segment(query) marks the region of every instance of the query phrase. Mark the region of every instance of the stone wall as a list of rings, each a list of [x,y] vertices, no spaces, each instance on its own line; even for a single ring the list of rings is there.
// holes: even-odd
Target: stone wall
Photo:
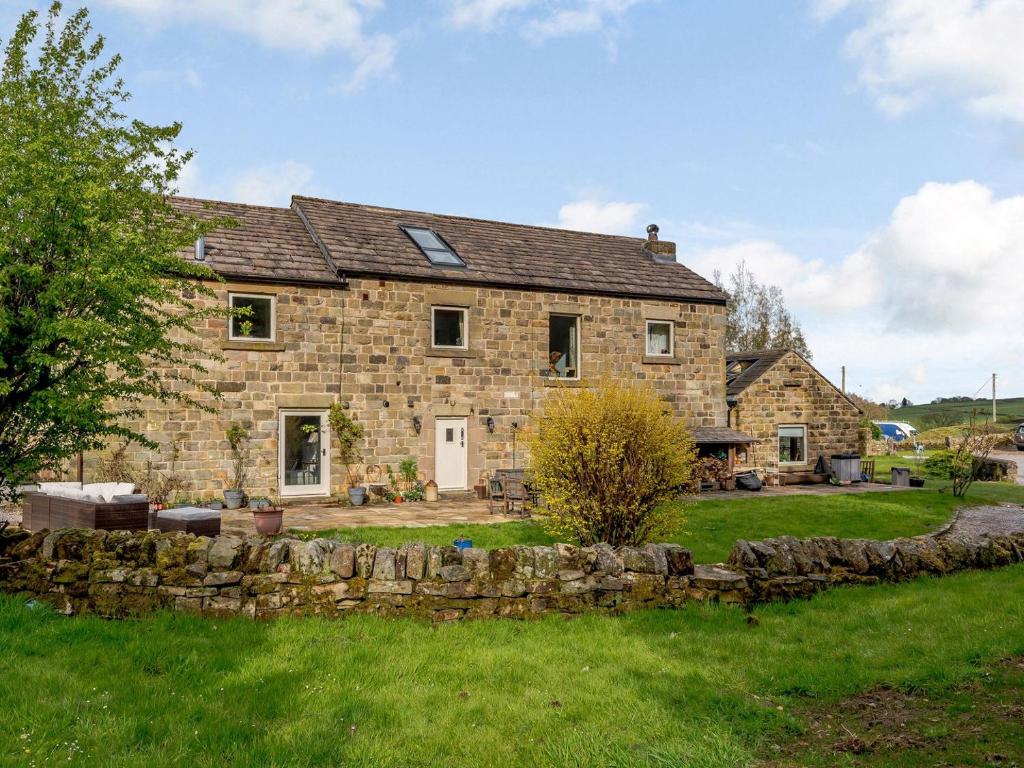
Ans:
[[[351,414],[367,431],[360,447],[368,463],[394,466],[407,456],[415,457],[425,478],[433,477],[435,417],[455,416],[468,418],[468,486],[472,486],[483,471],[512,465],[513,423],[518,423],[516,463],[523,465],[523,442],[535,412],[557,383],[547,378],[548,320],[553,312],[580,316],[581,381],[564,384],[577,387],[607,377],[651,382],[679,416],[695,427],[725,424],[724,307],[719,306],[372,279],[352,279],[350,289],[233,283],[216,286],[217,296],[210,306],[226,306],[228,291],[276,295],[276,339],[272,342],[229,342],[226,319],[209,319],[199,333],[208,349],[223,355],[223,362],[207,357],[208,379],[224,394],[212,413],[153,402],[143,404],[147,415],[134,426],[161,445],[159,453],[133,446],[129,458],[139,468],[149,459],[157,470],[183,472],[198,495],[216,496],[224,489],[230,473],[230,452],[224,433],[233,420],[251,425],[254,471],[249,491],[263,496],[278,494],[278,420],[281,409],[324,409],[337,399],[349,405]],[[469,309],[468,350],[439,352],[430,348],[430,307],[438,304]],[[675,356],[667,361],[645,358],[645,319],[672,320],[675,326]],[[346,481],[344,467],[334,458],[330,467],[331,491],[342,492]],[[95,456],[86,467],[86,481],[95,479]],[[494,419],[494,432],[487,431],[487,418]],[[413,416],[420,418],[420,433],[414,427]]]
[[[791,352],[784,356],[768,371],[763,374],[738,396],[738,405],[730,412],[730,426],[759,440],[753,447],[746,466],[757,469],[769,476],[777,475],[780,470],[778,447],[778,429],[780,425],[804,425],[807,433],[806,461],[798,465],[786,464],[781,471],[811,471],[819,456],[858,450],[858,426],[860,415],[858,409],[849,401],[826,379],[798,355]]]
[[[714,601],[744,604],[807,596],[836,584],[898,581],[924,574],[945,574],[971,568],[989,568],[1024,561],[1024,531],[999,536],[980,533],[925,536],[884,541],[780,537],[759,542],[737,541],[725,565],[694,565],[690,551],[678,545],[648,545],[642,548],[578,547],[567,545],[466,550],[417,544],[394,548],[347,544],[327,539],[198,538],[188,534],[107,532],[69,529],[8,537],[6,551],[0,551],[0,591],[31,594],[52,604],[64,614],[91,613],[109,617],[128,617],[164,608],[206,615],[242,615],[259,618],[284,615],[368,613],[419,617],[437,622],[489,617],[525,618],[547,614],[616,613],[638,608],[679,607],[692,602]]]

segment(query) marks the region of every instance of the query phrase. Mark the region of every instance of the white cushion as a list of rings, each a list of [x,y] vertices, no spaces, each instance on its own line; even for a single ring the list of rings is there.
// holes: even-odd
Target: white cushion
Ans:
[[[89,502],[99,502],[103,500],[100,496],[89,493],[78,488],[65,487],[53,489],[48,495],[57,497]]]
[[[44,482],[39,484],[39,490],[44,493],[51,495],[57,495],[54,492],[60,489],[65,489],[70,488],[79,490],[82,488],[82,484],[78,482]]]
[[[130,495],[134,494],[135,488],[135,484],[130,482],[125,483],[116,483],[114,492],[111,495],[111,501],[115,496],[124,495]]]
[[[93,483],[82,485],[82,491],[106,502],[111,501],[114,495],[118,493],[118,488],[126,484],[122,484],[110,482],[106,483]]]

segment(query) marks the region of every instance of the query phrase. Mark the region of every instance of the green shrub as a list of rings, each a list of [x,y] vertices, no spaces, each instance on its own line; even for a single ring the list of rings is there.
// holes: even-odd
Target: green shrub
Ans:
[[[693,481],[695,457],[693,441],[684,424],[672,417],[652,387],[605,383],[595,389],[560,389],[549,396],[529,444],[533,480],[543,493],[548,513],[545,524],[551,534],[572,539],[586,545],[604,541],[614,546],[638,544],[671,534],[683,522],[678,505],[663,505]]]

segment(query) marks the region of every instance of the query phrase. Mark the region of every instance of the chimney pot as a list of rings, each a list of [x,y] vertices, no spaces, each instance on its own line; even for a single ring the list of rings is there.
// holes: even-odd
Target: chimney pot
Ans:
[[[659,229],[658,225],[652,223],[648,225],[646,229],[648,236],[648,240],[653,242],[658,240],[658,235]]]

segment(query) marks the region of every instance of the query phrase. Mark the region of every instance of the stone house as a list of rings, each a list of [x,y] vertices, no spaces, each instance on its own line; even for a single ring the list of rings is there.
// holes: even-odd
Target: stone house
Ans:
[[[861,413],[858,407],[804,358],[794,350],[764,350],[728,354],[726,358],[728,426],[752,437],[757,441],[739,455],[738,469],[754,469],[771,481],[778,476],[785,483],[786,476],[813,471],[819,456],[856,451],[858,447],[858,425]]]
[[[650,227],[647,239],[594,234],[360,205],[296,196],[288,209],[176,198],[175,204],[197,216],[232,216],[239,226],[211,232],[182,257],[202,260],[221,276],[213,299],[197,298],[208,305],[249,309],[246,317],[209,319],[198,331],[212,355],[203,361],[221,397],[213,413],[153,402],[145,405],[145,418],[135,426],[162,445],[160,455],[132,445],[128,460],[182,473],[199,495],[217,495],[228,485],[230,454],[225,432],[232,421],[246,424],[252,433],[253,467],[249,493],[287,498],[321,498],[343,491],[348,481],[327,423],[327,409],[337,401],[366,429],[360,447],[366,467],[357,468],[367,480],[411,456],[422,474],[447,490],[471,489],[484,472],[523,464],[523,441],[543,400],[558,387],[582,387],[606,377],[647,381],[694,430],[725,426],[727,419],[724,343],[726,297],[716,287],[676,261],[674,244],[657,239],[657,227]]]

